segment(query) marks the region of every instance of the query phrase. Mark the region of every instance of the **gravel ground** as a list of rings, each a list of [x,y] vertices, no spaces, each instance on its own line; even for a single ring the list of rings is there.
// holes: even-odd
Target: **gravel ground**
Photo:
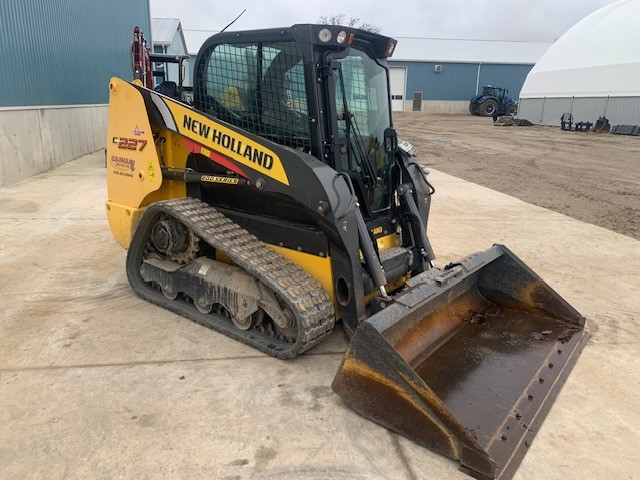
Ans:
[[[394,122],[400,137],[412,143],[419,156],[420,162],[441,171],[513,196],[523,200],[614,231],[640,240],[640,137],[574,132],[565,132],[555,127],[498,127],[493,125],[491,119],[466,115],[430,115],[404,112],[394,114]]]

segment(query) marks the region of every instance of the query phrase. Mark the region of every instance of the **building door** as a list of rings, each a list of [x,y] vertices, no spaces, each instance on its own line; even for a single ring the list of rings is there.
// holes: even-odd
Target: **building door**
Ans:
[[[404,106],[406,86],[406,67],[390,67],[390,83],[392,106],[392,111],[404,111]]]

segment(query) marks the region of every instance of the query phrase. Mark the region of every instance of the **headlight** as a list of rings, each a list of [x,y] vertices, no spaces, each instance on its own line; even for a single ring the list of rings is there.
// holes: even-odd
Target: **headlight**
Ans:
[[[331,31],[330,30],[325,28],[319,31],[318,37],[321,42],[326,43],[330,41],[332,37]]]

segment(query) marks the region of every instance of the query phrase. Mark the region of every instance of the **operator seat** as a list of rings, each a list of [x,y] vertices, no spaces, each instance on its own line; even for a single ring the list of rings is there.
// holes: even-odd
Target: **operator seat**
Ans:
[[[176,82],[170,81],[164,81],[160,86],[159,93],[179,101],[182,101],[182,96],[180,91],[177,86]]]

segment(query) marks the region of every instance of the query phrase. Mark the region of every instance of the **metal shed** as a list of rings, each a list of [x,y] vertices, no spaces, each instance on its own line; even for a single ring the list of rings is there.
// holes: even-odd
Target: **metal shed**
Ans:
[[[413,110],[431,113],[468,113],[469,99],[479,92],[483,85],[491,84],[508,88],[510,96],[517,98],[526,77],[533,66],[551,44],[534,42],[449,39],[431,38],[398,37],[396,50],[389,62],[391,69],[391,86],[394,111]]]
[[[171,18],[151,18],[151,27],[153,51],[155,53],[182,55],[188,55],[187,45],[181,24],[179,19]],[[178,64],[164,64],[163,68],[165,73],[164,77],[159,77],[158,82],[160,83],[165,80],[178,81]],[[185,62],[184,85],[190,85],[190,73]]]

